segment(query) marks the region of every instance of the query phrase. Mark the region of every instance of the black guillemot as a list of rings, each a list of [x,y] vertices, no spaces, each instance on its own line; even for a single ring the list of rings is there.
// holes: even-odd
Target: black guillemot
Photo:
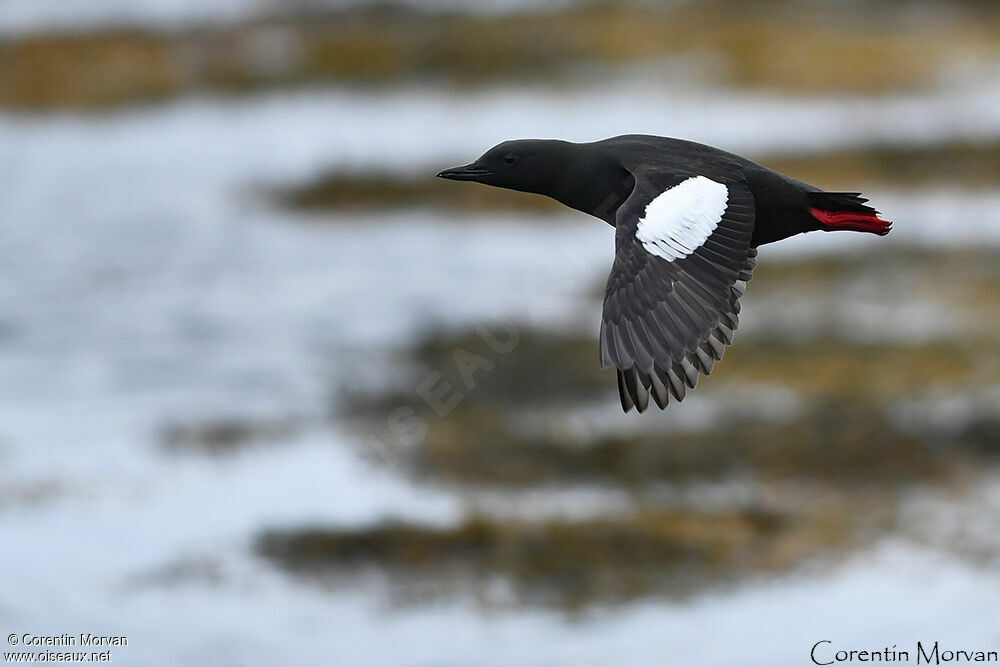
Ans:
[[[731,153],[691,141],[644,135],[626,135],[590,143],[573,143],[555,140],[520,140],[501,143],[469,165],[443,170],[437,176],[550,196],[569,207],[594,216],[615,227],[616,254],[606,288],[600,334],[600,360],[602,367],[616,366],[622,409],[645,411],[651,394],[658,407],[665,408],[671,396],[680,402],[703,374],[708,375],[734,338],[742,296],[755,267],[758,246],[812,230],[848,230],[886,235],[892,226],[857,193],[827,192]]]

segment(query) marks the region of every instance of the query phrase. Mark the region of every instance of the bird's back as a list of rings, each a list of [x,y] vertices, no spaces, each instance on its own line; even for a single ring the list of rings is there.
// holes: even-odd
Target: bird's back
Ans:
[[[824,193],[820,188],[788,176],[742,156],[700,143],[674,138],[638,134],[618,136],[594,143],[602,150],[611,152],[620,160],[623,166],[639,178],[655,180],[661,175],[666,173],[689,177],[702,176],[721,182],[739,179],[745,182],[754,199],[755,217],[754,246],[779,240],[821,226],[808,214],[815,193]]]

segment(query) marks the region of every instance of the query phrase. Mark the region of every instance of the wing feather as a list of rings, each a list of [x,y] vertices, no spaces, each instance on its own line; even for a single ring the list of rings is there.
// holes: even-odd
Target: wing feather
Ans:
[[[661,174],[657,184],[637,180],[633,193],[617,212],[615,261],[608,282],[601,328],[600,354],[602,366],[616,365],[622,409],[645,411],[651,397],[658,407],[665,408],[671,398],[681,402],[697,384],[700,374],[709,375],[734,339],[739,322],[740,300],[756,266],[756,249],[750,247],[754,223],[754,200],[746,184],[738,175],[724,179],[728,197],[723,215],[706,239],[699,245],[691,227],[678,227],[676,237],[666,236],[640,241],[635,233],[649,203],[667,189],[693,176]],[[700,211],[676,211],[670,211],[675,219],[692,220],[691,225],[706,224]],[[672,260],[655,253],[656,246],[670,249]]]

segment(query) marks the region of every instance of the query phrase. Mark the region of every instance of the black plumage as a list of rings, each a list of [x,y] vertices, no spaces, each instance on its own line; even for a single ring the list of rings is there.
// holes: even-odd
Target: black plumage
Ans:
[[[603,367],[616,366],[622,409],[645,411],[651,398],[662,409],[673,399],[679,401],[696,385],[701,374],[708,375],[734,338],[743,294],[756,266],[757,247],[807,231],[843,229],[887,234],[891,226],[857,193],[831,193],[791,178],[740,156],[689,141],[642,135],[629,135],[586,144],[549,140],[523,140],[500,143],[472,164],[443,171],[438,176],[547,195],[573,208],[598,217],[616,228],[616,254],[607,284],[600,334],[600,360]]]

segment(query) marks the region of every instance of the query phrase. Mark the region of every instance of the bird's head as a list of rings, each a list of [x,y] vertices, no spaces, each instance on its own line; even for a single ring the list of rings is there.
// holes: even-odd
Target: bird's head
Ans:
[[[553,140],[514,140],[504,142],[490,149],[475,161],[469,164],[444,170],[436,175],[441,178],[459,181],[473,181],[493,186],[527,192],[551,195],[556,176],[566,168],[565,161],[571,150],[572,143]]]
[[[548,196],[572,208],[595,216],[614,226],[616,208],[628,197],[634,185],[634,177],[613,157],[599,151],[599,144],[580,144],[557,140],[530,140],[506,141],[492,148],[471,164],[444,170],[436,175],[442,178],[460,181],[472,181],[503,188]]]

